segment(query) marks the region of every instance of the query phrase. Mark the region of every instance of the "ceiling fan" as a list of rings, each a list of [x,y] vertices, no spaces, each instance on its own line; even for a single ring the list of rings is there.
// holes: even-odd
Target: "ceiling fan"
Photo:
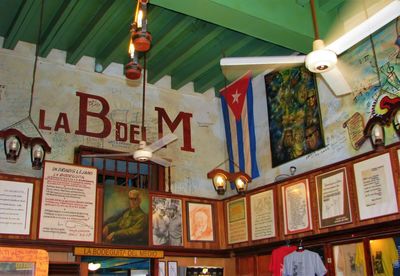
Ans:
[[[171,133],[164,136],[158,140],[149,145],[148,146],[145,137],[144,117],[145,115],[145,95],[146,73],[146,55],[144,52],[144,56],[143,77],[143,83],[142,106],[142,118],[141,127],[142,139],[139,143],[139,148],[131,153],[120,153],[98,154],[85,154],[81,157],[117,157],[132,156],[136,161],[140,162],[151,161],[165,167],[169,167],[172,161],[152,154],[165,146],[177,140],[177,136]]]
[[[313,73],[319,73],[334,93],[338,96],[347,94],[352,92],[352,89],[344,77],[337,64],[337,56],[341,54],[391,21],[400,16],[400,0],[394,0],[376,13],[328,45],[324,46],[324,41],[319,38],[315,11],[314,0],[310,0],[315,39],[313,43],[313,51],[306,55],[277,56],[251,57],[226,57],[221,59],[220,63],[223,73],[226,75],[241,69],[251,70],[256,68],[266,70],[299,66],[305,63],[306,68]]]

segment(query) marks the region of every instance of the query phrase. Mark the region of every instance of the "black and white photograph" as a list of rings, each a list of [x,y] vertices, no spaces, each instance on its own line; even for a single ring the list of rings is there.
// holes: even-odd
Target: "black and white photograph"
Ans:
[[[153,245],[174,246],[183,246],[182,227],[182,205],[181,200],[171,198],[157,197],[153,197],[152,202],[152,233]]]

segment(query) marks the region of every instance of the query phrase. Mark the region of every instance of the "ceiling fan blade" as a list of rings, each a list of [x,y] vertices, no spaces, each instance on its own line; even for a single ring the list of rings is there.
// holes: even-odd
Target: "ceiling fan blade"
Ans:
[[[247,57],[226,57],[221,59],[220,62],[221,67],[232,66],[247,66],[256,65],[271,66],[264,68],[269,69],[282,65],[293,65],[293,66],[302,64],[305,60],[305,55],[290,55],[288,56],[269,56]]]
[[[153,155],[151,159],[149,160],[151,161],[158,164],[163,166],[166,167],[170,167],[171,163],[172,165],[172,160],[170,160],[160,157]]]
[[[176,140],[177,140],[177,136],[171,133],[164,136],[160,139],[151,144],[146,146],[144,149],[144,150],[154,152],[167,145]]]
[[[325,47],[325,48],[330,50],[334,52],[339,55],[353,46],[376,31],[390,22],[400,16],[400,0],[395,0],[387,5],[379,11],[373,15],[369,17],[364,21],[346,33],[336,40]]]
[[[352,92],[352,89],[340,70],[336,65],[332,70],[326,72],[320,73],[323,78],[335,95],[339,96],[347,94]]]
[[[279,69],[283,69],[300,65],[304,64],[305,60],[305,55],[290,55],[288,56],[270,56],[248,57],[226,57],[221,59],[220,62],[221,69],[226,78],[230,81],[234,80],[238,78],[248,71],[252,72],[254,77],[259,74],[264,73]]]
[[[131,156],[134,154],[130,153],[110,153],[108,154],[84,154],[80,156],[83,157],[92,157],[96,158],[109,157],[118,157]]]

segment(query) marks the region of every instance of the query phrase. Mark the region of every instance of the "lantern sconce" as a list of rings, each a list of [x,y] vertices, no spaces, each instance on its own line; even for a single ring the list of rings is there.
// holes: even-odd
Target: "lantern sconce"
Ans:
[[[218,168],[220,166],[230,160],[228,159],[223,162],[219,164],[216,168],[207,173],[207,178],[212,179],[212,181],[214,188],[219,195],[223,195],[226,191],[226,187],[228,182],[234,182],[237,193],[243,195],[247,190],[248,184],[252,181],[251,177],[245,173],[241,171],[232,173],[226,171]],[[238,167],[233,161],[232,163],[237,167]]]
[[[372,145],[375,150],[380,150],[384,149],[385,145],[385,136],[384,125],[387,125],[386,124],[385,120],[381,117],[377,116],[374,116],[368,121],[366,126],[364,129],[364,137],[369,137],[370,141]]]
[[[30,156],[31,154],[32,169],[39,170],[42,168],[43,163],[46,153],[51,153],[51,148],[43,138],[39,137],[28,137],[18,130],[13,128],[0,131],[0,138],[4,139],[4,150],[6,157],[6,161],[10,163],[16,163],[19,157],[22,147],[26,148],[31,147]]]

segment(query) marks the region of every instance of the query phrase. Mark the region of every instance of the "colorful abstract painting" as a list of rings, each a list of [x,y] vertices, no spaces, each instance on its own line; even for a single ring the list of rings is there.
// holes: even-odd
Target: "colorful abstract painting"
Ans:
[[[304,67],[297,67],[279,71],[275,71],[264,76],[266,91],[268,114],[270,142],[271,148],[272,166],[275,167],[287,162],[305,155],[324,147],[323,131],[321,125],[321,120],[316,83],[313,75]]]

